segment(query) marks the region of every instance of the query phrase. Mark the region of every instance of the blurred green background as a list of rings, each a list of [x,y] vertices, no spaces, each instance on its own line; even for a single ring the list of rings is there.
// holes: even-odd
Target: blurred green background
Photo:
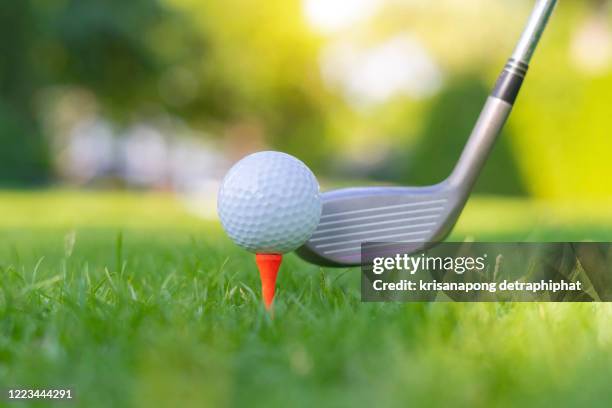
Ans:
[[[361,304],[359,270],[321,269],[288,255],[279,278],[274,320],[265,312],[260,300],[258,275],[252,256],[229,241],[216,220],[216,194],[220,181],[233,162],[254,151],[273,148],[295,154],[312,168],[325,188],[366,183],[430,184],[444,179],[456,161],[490,89],[513,48],[534,2],[526,0],[223,0],[19,0],[0,3],[0,190],[0,288],[0,387],[74,387],[77,407],[338,406],[609,406],[612,359],[611,307],[607,304]],[[612,240],[612,0],[560,0],[511,118],[450,240],[526,242]]]
[[[294,154],[310,165],[325,185],[357,179],[383,183],[430,184],[443,179],[452,168],[489,91],[517,39],[533,3],[527,0],[405,1],[377,0],[290,0],[205,2],[190,0],[26,0],[0,5],[0,184],[11,187],[56,185],[193,191],[213,202],[217,184],[231,163],[251,151],[274,148]],[[528,80],[509,124],[476,189],[481,193],[553,199],[599,199],[612,196],[610,154],[612,150],[610,102],[612,93],[612,8],[607,0],[561,1],[534,61]]]

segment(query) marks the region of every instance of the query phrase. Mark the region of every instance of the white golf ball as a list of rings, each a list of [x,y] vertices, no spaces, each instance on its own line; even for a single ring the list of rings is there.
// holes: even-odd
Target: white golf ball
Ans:
[[[240,246],[254,253],[287,253],[299,248],[311,237],[319,223],[322,207],[319,185],[313,173],[304,163],[292,156],[278,152],[266,151],[247,156],[232,167],[223,181],[218,195],[218,211],[223,227],[231,239]]]

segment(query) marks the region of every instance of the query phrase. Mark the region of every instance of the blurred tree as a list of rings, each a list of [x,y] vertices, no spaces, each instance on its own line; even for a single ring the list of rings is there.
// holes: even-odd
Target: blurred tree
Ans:
[[[204,121],[219,134],[226,135],[226,129],[249,128],[240,126],[241,123],[258,123],[267,144],[297,156],[318,170],[325,166],[329,148],[329,133],[326,129],[329,99],[320,78],[319,57],[320,43],[306,26],[302,16],[301,0],[272,0],[264,2],[256,0],[230,0],[222,2],[203,2],[187,0],[170,0],[190,16],[207,42],[208,52],[203,60],[191,60],[188,68],[200,80],[199,91],[189,103],[180,107],[181,113]]]
[[[495,76],[508,50],[498,45],[501,40],[510,47],[516,38],[503,21],[510,18],[519,30],[529,4],[517,8],[499,0],[483,20],[485,0],[475,0],[457,5],[450,1],[435,3],[423,1],[386,7],[386,17],[377,24],[360,23],[336,37],[315,36],[304,20],[302,0],[226,0],[222,2],[190,0],[22,0],[0,4],[0,183],[31,183],[49,180],[50,171],[48,142],[40,127],[39,96],[54,94],[45,90],[75,87],[94,95],[101,115],[120,127],[140,119],[171,115],[184,119],[189,125],[230,141],[226,144],[251,149],[267,145],[295,154],[320,173],[331,168],[340,151],[346,151],[357,139],[366,140],[364,152],[380,138],[380,157],[392,149],[398,158],[379,172],[379,178],[404,183],[429,184],[446,176],[456,161],[489,89],[473,76],[457,76],[456,71],[479,70]],[[609,195],[609,187],[601,180],[610,174],[608,148],[610,71],[609,0],[562,3],[547,33],[508,128],[516,130],[515,138],[503,135],[476,188],[487,193],[523,194],[521,174],[530,193],[550,197],[574,194]],[[440,94],[429,100],[398,99],[369,111],[356,109],[322,84],[320,63],[322,45],[347,38],[366,45],[406,30],[414,31],[433,52],[450,78]],[[460,40],[471,47],[457,47],[452,33],[468,33]],[[583,69],[597,63],[598,73]],[[399,144],[411,147],[404,152],[394,148]],[[422,136],[413,150],[415,134]],[[518,152],[514,159],[509,146]],[[584,142],[577,151],[576,140]]]
[[[35,183],[45,181],[48,175],[49,167],[46,142],[40,131],[34,110],[34,96],[39,75],[35,61],[31,54],[31,47],[39,37],[34,29],[36,17],[30,1],[20,1],[0,6],[0,72],[0,181],[11,184],[20,183]]]
[[[123,1],[119,0],[73,0],[66,2],[56,2],[56,7],[46,9],[47,13],[41,13],[47,25],[46,35],[38,43],[46,53],[46,60],[50,62],[47,68],[53,74],[50,79],[60,83],[73,84],[85,87],[93,91],[101,103],[106,114],[119,121],[129,119],[134,109],[140,108],[143,103],[155,102],[157,98],[157,79],[173,61],[174,54],[168,58],[160,53],[151,39],[167,24],[174,24],[177,31],[189,28],[181,28],[178,18],[163,7],[158,1],[142,0]],[[181,49],[184,45],[176,43],[177,48]]]
[[[441,181],[451,173],[460,155],[489,94],[489,88],[482,83],[482,75],[468,74],[451,79],[444,89],[435,99],[426,118],[422,135],[416,148],[409,153],[404,152],[404,157],[411,157],[409,161],[403,160],[401,182],[410,185],[429,185]],[[526,193],[516,162],[510,148],[510,126],[506,129],[500,137],[478,180],[474,191],[492,194],[511,195],[522,195]]]
[[[323,163],[325,127],[323,88],[318,78],[317,47],[301,20],[301,1],[273,1],[263,3],[251,0],[232,0],[221,4],[172,0],[24,0],[0,5],[0,29],[3,58],[0,62],[0,115],[1,125],[0,181],[17,182],[45,181],[49,176],[48,141],[42,134],[35,102],[42,91],[50,87],[81,87],[94,94],[102,115],[120,127],[138,118],[168,113],[185,119],[193,126],[203,128],[209,133],[225,136],[237,129],[252,129],[254,124],[260,128],[254,133],[262,136],[268,144],[297,155],[314,167]],[[319,139],[317,143],[308,143],[313,136]]]
[[[156,81],[166,67],[172,63],[172,59],[160,54],[149,40],[169,23],[180,33],[189,33],[188,27],[183,26],[176,15],[169,12],[157,1],[137,0],[126,2],[118,0],[51,1],[24,0],[18,2],[4,3],[0,8],[0,43],[3,57],[0,61],[0,144],[0,179],[6,183],[21,183],[40,182],[48,179],[50,170],[47,141],[42,134],[36,107],[36,99],[45,87],[57,85],[85,87],[95,93],[106,117],[120,121],[128,119],[136,109],[157,99]],[[178,43],[177,49],[183,50],[186,43]]]

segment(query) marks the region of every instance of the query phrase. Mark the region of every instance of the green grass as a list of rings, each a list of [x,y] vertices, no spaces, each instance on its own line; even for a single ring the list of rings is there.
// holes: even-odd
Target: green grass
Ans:
[[[58,192],[1,194],[0,201],[0,387],[73,387],[77,398],[71,406],[96,407],[323,406],[472,406],[609,406],[612,395],[612,305],[606,304],[360,304],[358,270],[319,269],[289,255],[280,276],[274,320],[264,311],[259,300],[258,279],[252,256],[231,245],[214,222],[201,221],[185,211],[180,201],[170,196]],[[472,200],[452,239],[545,240],[612,240],[612,207],[605,205],[568,205],[479,198]]]

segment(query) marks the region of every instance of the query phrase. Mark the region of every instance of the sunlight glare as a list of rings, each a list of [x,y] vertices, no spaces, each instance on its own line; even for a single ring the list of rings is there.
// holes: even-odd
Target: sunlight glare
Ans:
[[[334,32],[348,27],[373,15],[377,10],[381,2],[380,0],[304,0],[303,6],[305,15],[310,24],[316,29],[325,32]]]

